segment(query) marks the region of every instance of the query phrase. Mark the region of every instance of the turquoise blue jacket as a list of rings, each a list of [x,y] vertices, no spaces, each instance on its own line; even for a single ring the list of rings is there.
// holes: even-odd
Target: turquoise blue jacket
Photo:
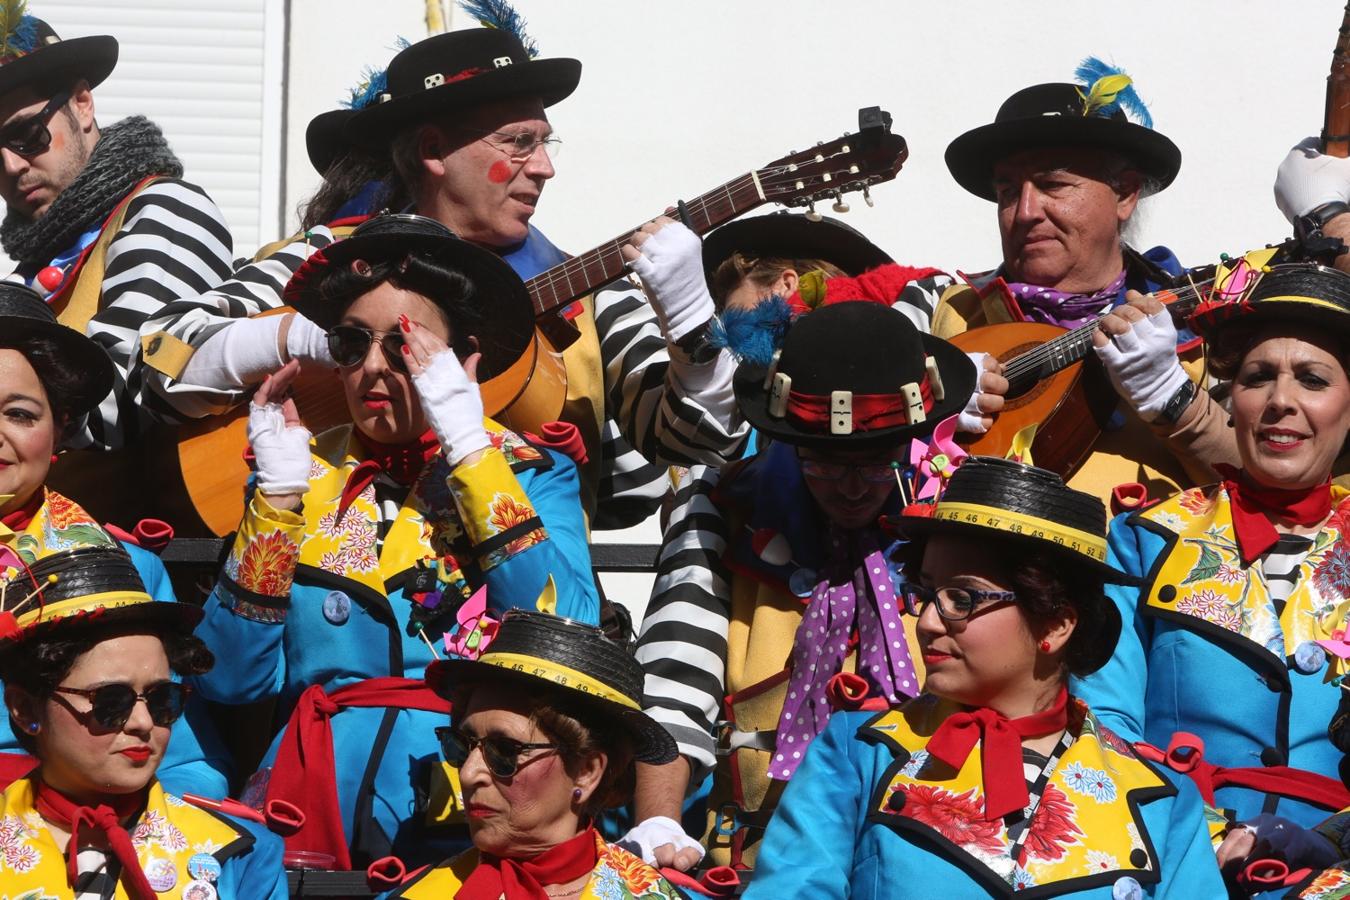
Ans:
[[[537,608],[595,625],[598,603],[579,498],[576,468],[566,456],[539,449],[493,423],[488,430],[497,446],[478,463],[450,470],[439,455],[424,470],[388,530],[377,555],[375,491],[368,486],[338,521],[336,514],[341,489],[365,452],[344,427],[315,439],[310,487],[302,513],[276,511],[258,494],[252,494],[237,539],[197,631],[222,662],[199,682],[202,693],[218,702],[238,705],[276,698],[279,722],[285,722],[302,690],[318,683],[328,692],[372,678],[391,676],[420,680],[434,655],[445,657],[444,637],[460,632],[456,610],[478,588],[486,585],[488,612],[499,618],[508,608]],[[453,800],[454,776],[443,766],[434,728],[448,724],[443,712],[377,707],[344,709],[331,718],[338,797],[354,866],[392,853],[411,866],[436,861],[468,845],[461,811]],[[281,740],[279,733],[243,796],[246,802],[262,795]],[[442,595],[434,610],[422,605],[430,592]]]
[[[1344,625],[1350,591],[1350,550],[1336,526],[1339,514],[1322,530],[1301,566],[1296,586],[1279,613],[1269,597],[1259,565],[1243,566],[1235,543],[1227,496],[1220,486],[1191,489],[1140,513],[1118,516],[1110,526],[1109,563],[1144,580],[1143,587],[1109,586],[1108,591],[1125,624],[1115,654],[1102,669],[1072,686],[1106,724],[1123,735],[1166,749],[1175,732],[1190,732],[1203,740],[1205,760],[1224,767],[1290,766],[1339,780],[1340,752],[1328,741],[1327,730],[1342,691],[1329,681],[1340,663],[1314,642]],[[1325,808],[1240,787],[1226,787],[1216,791],[1216,805],[1231,819],[1246,820],[1265,810],[1310,827],[1329,815]],[[1337,488],[1336,499],[1346,513],[1345,494]]]
[[[1070,728],[1079,735],[1055,769],[1024,845],[1028,852],[1023,865],[1013,866],[1002,822],[984,823],[978,746],[958,773],[942,772],[924,749],[934,727],[950,709],[927,695],[887,713],[835,713],[789,783],[765,837],[745,900],[789,898],[873,900],[954,900],[995,896],[1207,900],[1225,895],[1204,822],[1201,800],[1191,784],[1142,762],[1079,706],[1077,725],[1071,711]]]

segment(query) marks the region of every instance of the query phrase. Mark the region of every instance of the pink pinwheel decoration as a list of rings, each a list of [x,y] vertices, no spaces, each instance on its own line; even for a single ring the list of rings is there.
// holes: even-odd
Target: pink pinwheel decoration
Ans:
[[[937,424],[928,443],[917,440],[911,441],[910,456],[910,465],[924,477],[913,499],[918,500],[930,499],[937,496],[942,485],[955,471],[961,460],[969,454],[954,440],[958,416],[952,416]]]
[[[452,633],[447,633],[444,638],[444,646],[447,653],[463,658],[476,659],[484,652],[495,637],[500,623],[486,612],[486,584],[477,590],[460,608],[456,614],[458,626]]]
[[[1335,629],[1330,639],[1316,640],[1317,644],[1340,659],[1350,659],[1350,641],[1344,629]]]

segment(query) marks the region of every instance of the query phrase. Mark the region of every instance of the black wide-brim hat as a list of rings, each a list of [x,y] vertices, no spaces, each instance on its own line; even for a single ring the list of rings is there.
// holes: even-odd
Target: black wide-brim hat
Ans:
[[[518,37],[500,29],[478,27],[438,34],[416,43],[398,53],[388,65],[387,93],[347,122],[346,138],[356,145],[376,149],[387,146],[400,128],[469,107],[511,98],[538,97],[546,108],[568,97],[579,84],[581,61],[567,58],[532,59]]]
[[[941,421],[960,412],[975,389],[977,372],[965,353],[946,341],[920,332],[905,315],[885,304],[863,301],[849,301],[825,305],[798,317],[789,327],[772,368],[743,363],[735,373],[733,387],[742,415],[758,432],[797,446],[843,450],[872,449],[895,445],[912,438],[928,436]],[[828,421],[806,420],[789,405],[784,415],[773,414],[774,391],[784,384],[791,394],[813,404],[813,410],[834,402],[835,392],[850,392],[857,405],[850,433],[835,428],[836,414],[832,406]],[[931,407],[912,422],[904,420],[906,385],[932,396]],[[884,410],[889,420],[900,416],[901,421],[874,426],[856,421],[864,401]]]
[[[1309,263],[1276,266],[1261,275],[1249,290],[1229,300],[1212,300],[1202,303],[1187,321],[1191,329],[1203,337],[1211,338],[1226,325],[1236,322],[1254,322],[1280,324],[1304,323],[1336,333],[1350,332],[1350,275],[1336,269]]]
[[[284,301],[326,331],[338,323],[355,296],[336,298],[324,296],[323,285],[327,274],[336,267],[345,267],[360,259],[370,263],[402,259],[411,252],[426,256],[464,275],[473,284],[473,303],[481,308],[480,324],[475,333],[482,356],[477,372],[480,381],[496,376],[516,361],[533,336],[535,317],[533,304],[524,283],[509,265],[496,254],[460,239],[435,219],[400,212],[372,217],[357,227],[350,236],[313,253],[295,272],[285,290]],[[444,298],[427,297],[430,302],[440,305]],[[452,320],[455,311],[443,307]]]
[[[1181,165],[1181,153],[1174,143],[1161,133],[1130,121],[1123,110],[1118,108],[1108,116],[1083,115],[1084,101],[1078,86],[1065,83],[1050,83],[1031,86],[1015,93],[1000,106],[994,122],[968,131],[951,142],[944,156],[953,178],[969,192],[990,201],[996,200],[993,184],[994,164],[1022,151],[1047,147],[1085,147],[1115,152],[1129,159],[1160,191],[1173,181]]]
[[[1107,564],[1107,515],[1101,499],[1066,486],[1057,473],[1005,459],[975,456],[963,460],[928,516],[912,514],[882,517],[883,531],[906,541],[923,541],[935,534],[947,533],[979,540],[992,537],[1048,553],[1067,567],[1075,567],[1110,584],[1137,585],[1139,580]],[[1071,598],[1077,604],[1092,604],[1102,615],[1102,628],[1092,643],[1092,657],[1087,662],[1088,671],[1095,671],[1109,660],[1118,641],[1122,625],[1120,613],[1111,599],[1100,593],[1093,596]]]
[[[26,22],[20,26],[20,34],[31,26],[33,38],[32,46],[20,55],[0,58],[0,96],[20,88],[33,86],[41,90],[57,90],[72,85],[77,79],[84,79],[92,88],[103,82],[112,72],[118,60],[119,45],[114,37],[106,35],[96,35],[62,40],[45,21],[25,15]]]
[[[43,385],[49,392],[62,392],[52,399],[72,417],[83,415],[98,405],[111,392],[114,382],[113,363],[101,346],[80,332],[60,323],[49,305],[31,289],[13,282],[0,282],[0,344],[12,345],[30,337],[45,337],[55,344],[60,354],[59,364],[65,368],[68,376],[67,385]]]
[[[5,589],[12,605],[29,596],[35,584],[41,586],[41,593],[12,608],[18,632],[0,636],[0,655],[23,647],[31,640],[133,627],[166,628],[189,635],[204,616],[201,606],[173,601],[158,601],[149,595],[127,551],[112,544],[105,546],[85,546],[40,558],[25,572],[16,573]]]
[[[703,263],[706,277],[710,284],[716,269],[736,252],[748,257],[775,257],[793,259],[816,259],[831,263],[848,275],[855,276],[895,260],[857,230],[838,220],[823,216],[814,222],[804,214],[784,211],[737,220],[722,226],[708,235],[703,241]]]
[[[324,175],[335,160],[349,151],[352,146],[343,134],[348,122],[357,114],[357,110],[344,108],[327,111],[314,117],[307,126],[305,135],[307,155],[313,166],[320,175]]]
[[[440,695],[449,699],[460,685],[475,683],[515,683],[525,695],[537,694],[543,684],[563,693],[571,702],[587,708],[626,731],[634,741],[636,761],[659,765],[675,760],[678,750],[672,737],[660,724],[642,712],[643,671],[629,651],[609,640],[599,628],[552,615],[524,610],[512,610],[504,616],[495,639],[477,660],[450,659],[433,662],[424,674],[427,684]]]

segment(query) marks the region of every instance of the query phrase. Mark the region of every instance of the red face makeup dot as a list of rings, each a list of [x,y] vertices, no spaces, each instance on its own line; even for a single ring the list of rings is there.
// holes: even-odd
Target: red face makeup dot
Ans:
[[[513,174],[511,166],[505,160],[498,160],[491,165],[488,171],[488,178],[490,182],[497,184],[501,184],[510,180]]]

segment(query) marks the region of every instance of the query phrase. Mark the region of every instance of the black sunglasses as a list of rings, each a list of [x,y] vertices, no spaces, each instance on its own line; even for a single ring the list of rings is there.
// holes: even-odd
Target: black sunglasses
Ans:
[[[503,779],[512,778],[520,768],[520,755],[529,750],[559,749],[558,745],[550,743],[528,743],[501,736],[472,737],[464,734],[453,726],[443,726],[435,729],[445,760],[457,768],[461,768],[474,748],[481,748],[485,762],[494,776]]]
[[[328,345],[332,357],[339,366],[350,367],[359,365],[366,357],[373,341],[377,339],[390,368],[400,372],[406,372],[406,364],[402,352],[405,342],[402,332],[383,332],[354,325],[336,325],[327,332]]]
[[[91,709],[86,713],[70,708],[78,714],[86,714],[97,724],[106,729],[120,729],[126,723],[138,701],[144,700],[154,725],[165,727],[172,725],[183,713],[190,688],[185,684],[169,681],[153,685],[142,694],[127,684],[119,683],[106,684],[89,690],[70,687],[57,687],[53,689],[55,693],[86,697],[91,703]]]
[[[11,124],[0,131],[0,146],[24,157],[32,157],[44,152],[50,145],[52,139],[48,124],[53,117],[70,100],[70,91],[63,91],[51,98],[44,108],[35,115]]]

